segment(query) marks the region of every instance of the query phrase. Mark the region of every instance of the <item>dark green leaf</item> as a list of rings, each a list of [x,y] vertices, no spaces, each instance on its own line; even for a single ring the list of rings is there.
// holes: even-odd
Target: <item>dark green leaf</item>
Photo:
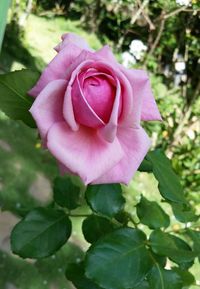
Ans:
[[[83,234],[85,238],[89,243],[93,243],[95,242],[101,237],[109,233],[114,229],[113,225],[109,220],[98,216],[92,215],[88,217],[83,221],[82,228]]]
[[[69,209],[70,210],[72,210],[78,207],[79,206],[80,198],[80,188],[73,183],[68,177],[56,177],[56,178],[54,181],[53,191],[54,195],[54,199],[57,204],[63,207],[65,207]]]
[[[171,237],[175,243],[178,248],[182,250],[190,251],[190,253],[192,249],[191,248],[186,242],[179,238],[173,235],[171,235]],[[174,259],[177,264],[179,264],[180,268],[185,270],[186,269],[190,268],[193,264],[193,259],[192,261],[184,262],[181,261],[181,262],[177,259],[176,258]],[[193,254],[196,256],[196,253]],[[172,259],[173,261],[173,258]]]
[[[144,233],[138,229],[126,228],[121,228],[103,237],[96,243],[91,246],[86,256],[86,276],[91,279],[100,286],[107,289],[129,289],[138,286],[144,279],[146,275],[150,270],[152,266],[152,263],[149,252],[145,247],[146,237]]]
[[[126,226],[128,224],[130,217],[128,213],[124,211],[121,211],[115,215],[115,219],[120,223]]]
[[[140,202],[141,203],[138,203],[136,207],[137,209],[137,214],[141,222],[142,223],[148,226],[149,228],[154,229],[165,227],[165,228],[169,226],[170,222],[169,216],[165,213],[163,209],[159,206],[157,202],[152,201],[148,201],[145,197],[142,196]]]
[[[175,216],[177,220],[184,223],[196,221],[199,217],[195,215],[194,211],[192,209],[189,205],[185,204],[183,204],[171,203],[172,209]]]
[[[35,98],[28,96],[27,92],[33,87],[37,80],[39,76],[38,72],[34,72],[27,69],[23,69],[23,70],[12,72],[6,74],[0,75],[0,109],[8,116],[13,119],[21,120],[29,126],[31,127],[35,127],[35,123],[29,111],[29,110]]]
[[[192,251],[190,247],[181,239],[175,236],[163,232],[159,230],[155,230],[150,236],[150,244],[153,251],[155,253],[162,256],[166,256],[168,257],[175,262],[179,264],[180,263],[185,263],[193,261],[196,255],[196,253]]]
[[[66,275],[67,279],[71,281],[77,289],[101,289],[100,287],[86,277],[85,277],[84,273],[84,269],[83,262],[79,263],[74,263],[68,264],[66,271]]]
[[[174,271],[179,275],[182,281],[184,286],[189,286],[195,283],[195,281],[194,277],[189,271],[183,270],[177,267],[174,267],[173,270]]]
[[[26,217],[19,222],[14,228],[11,235],[11,246],[13,253],[14,253],[24,258],[41,258],[49,256],[59,249],[63,244],[67,241],[71,234],[71,222],[68,217],[63,211],[46,208],[37,208],[28,213]]]
[[[158,185],[159,190],[162,196],[166,199],[175,202],[180,203],[184,203],[186,202],[183,194],[183,189],[180,183],[180,181],[178,177],[173,170],[171,164],[169,160],[162,151],[158,150],[156,150],[148,153],[146,157],[152,164],[153,166],[153,173],[159,184]]]
[[[135,289],[151,289],[148,282],[147,281],[143,281],[143,282],[139,284],[139,286],[132,288]]]
[[[122,195],[122,190],[120,185],[118,184],[105,184],[101,185],[92,185],[88,186],[86,193],[86,198],[87,202],[93,211],[100,213],[107,216],[112,217],[114,216],[122,210],[124,206],[125,200]]]
[[[143,172],[152,172],[153,171],[153,167],[151,162],[145,158],[142,162],[139,168],[138,167],[138,171]]]
[[[150,286],[151,289],[182,289],[183,283],[179,275],[175,272],[171,270],[166,270],[162,268],[157,264],[153,267],[153,268],[151,272],[148,277],[148,279]]]
[[[199,263],[200,261],[200,231],[196,231],[189,229],[187,229],[187,233],[193,242],[193,249],[197,254],[199,258]]]

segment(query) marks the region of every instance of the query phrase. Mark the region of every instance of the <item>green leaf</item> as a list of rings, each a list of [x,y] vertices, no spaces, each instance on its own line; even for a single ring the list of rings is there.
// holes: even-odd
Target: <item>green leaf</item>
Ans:
[[[82,228],[83,234],[85,238],[89,243],[93,243],[95,242],[101,237],[111,232],[114,228],[113,224],[107,219],[105,219],[105,218],[93,215],[91,215],[84,220],[82,224]]]
[[[142,195],[140,202],[141,203],[138,203],[136,207],[137,211],[137,214],[141,222],[142,223],[148,226],[149,228],[154,229],[165,227],[165,228],[169,226],[170,222],[169,216],[165,213],[163,209],[157,204],[158,203],[153,201],[149,201],[144,197]]]
[[[189,286],[195,283],[195,279],[194,277],[189,271],[183,270],[177,267],[174,267],[173,270],[174,271],[179,275],[182,281],[184,286]]]
[[[31,127],[35,127],[35,123],[29,111],[29,110],[35,98],[28,96],[27,92],[34,86],[39,76],[38,72],[34,72],[27,69],[23,69],[23,70],[12,72],[6,74],[0,75],[0,109],[9,117],[16,120],[22,120],[26,124]]]
[[[148,172],[148,173],[153,171],[153,166],[151,162],[145,158],[140,165],[138,169],[138,171],[143,172]]]
[[[146,237],[144,233],[138,229],[126,228],[121,228],[101,238],[101,239],[91,246],[86,255],[86,276],[102,287],[108,289],[129,289],[138,286],[144,279],[146,275],[150,270],[152,266],[152,263],[149,252],[145,247]]]
[[[158,185],[159,190],[162,196],[167,200],[179,203],[185,203],[186,201],[184,197],[183,190],[178,177],[173,170],[171,164],[169,160],[162,151],[158,150],[156,150],[148,153],[146,157],[152,164],[153,166],[153,173],[159,184]]]
[[[77,289],[101,289],[99,286],[87,278],[84,274],[84,266],[83,262],[79,263],[74,263],[68,264],[66,271],[66,275],[67,279],[71,281]]]
[[[41,258],[49,256],[58,250],[67,241],[71,234],[71,222],[68,217],[63,211],[46,208],[37,208],[28,213],[26,217],[19,222],[14,228],[11,235],[11,246],[13,253],[14,253],[24,258]]]
[[[80,188],[73,183],[70,179],[69,177],[56,177],[56,178],[54,181],[53,191],[54,197],[55,202],[59,205],[67,208],[70,210],[72,210],[78,207],[80,204],[79,205],[80,199]]]
[[[168,257],[175,262],[179,264],[180,263],[185,263],[193,261],[196,255],[196,253],[192,251],[188,244],[186,243],[181,239],[175,236],[163,232],[159,230],[156,230],[151,233],[149,241],[153,252],[159,255]]]
[[[186,229],[188,230],[186,231],[188,235],[191,239],[193,242],[193,249],[197,254],[199,258],[199,263],[200,261],[200,231],[195,231],[190,229]]]
[[[187,204],[184,204],[170,203],[172,207],[173,212],[175,216],[178,221],[184,223],[197,221],[197,219],[200,218],[196,215],[195,214],[191,207]]]
[[[183,283],[180,276],[175,272],[171,270],[167,270],[160,267],[159,264],[156,264],[153,268],[151,272],[148,277],[149,285],[150,283],[150,288],[155,289],[182,289]]]
[[[109,217],[113,217],[123,209],[125,201],[124,197],[122,195],[122,190],[120,185],[118,184],[105,184],[101,185],[89,185],[86,191],[86,199],[88,204],[93,211]]]
[[[148,282],[147,281],[143,281],[143,282],[139,284],[139,286],[132,288],[135,289],[151,289]]]
[[[171,237],[175,243],[178,248],[183,250],[190,251],[191,253],[192,249],[191,248],[186,242],[179,238],[173,235],[171,235]],[[177,264],[179,264],[180,268],[185,270],[186,269],[190,268],[193,264],[194,263],[193,260],[184,262],[180,261],[179,260],[175,258],[176,259],[174,259]],[[196,253],[192,253],[194,254],[195,257],[196,255]],[[172,259],[173,261],[173,258]]]

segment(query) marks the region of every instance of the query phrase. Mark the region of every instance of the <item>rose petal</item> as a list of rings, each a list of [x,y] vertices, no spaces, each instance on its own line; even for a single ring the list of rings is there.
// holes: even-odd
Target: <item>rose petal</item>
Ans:
[[[122,148],[124,152],[124,156],[121,161],[114,166],[111,170],[91,183],[97,184],[104,183],[121,183],[128,184],[144,158],[151,144],[150,140],[148,136],[142,127],[141,127],[137,129],[130,128],[124,129],[122,128],[118,130],[117,137],[121,144]]]
[[[109,45],[106,45],[102,47],[102,48],[95,52],[96,55],[104,60],[106,60],[110,63],[109,64],[115,65],[114,66],[116,65],[118,68],[118,62],[117,62],[115,57],[110,48]]]
[[[76,120],[81,124],[89,127],[96,128],[100,127],[101,126],[105,124],[92,108],[88,102],[84,94],[80,85],[78,77],[77,76],[73,84],[71,93],[75,116],[76,116]]]
[[[133,94],[133,109],[132,113],[134,116],[136,123],[139,123],[140,119],[143,120],[147,121],[154,120],[162,120],[153,95],[151,89],[150,82],[148,76],[146,72],[142,70],[128,69],[126,69],[121,66],[121,69],[126,76],[129,80],[132,86]]]
[[[112,112],[108,124],[103,127],[103,128],[99,130],[99,134],[106,140],[109,142],[113,142],[116,136],[117,130],[118,120],[120,108],[121,92],[121,87],[118,79],[116,79],[117,85],[115,100],[113,106]]]
[[[63,114],[66,121],[73,131],[77,131],[79,127],[79,126],[75,118],[73,105],[72,100],[72,89],[76,78],[79,72],[85,65],[90,67],[93,63],[93,61],[90,61],[86,60],[80,63],[72,73],[68,85],[64,99],[63,110]],[[80,106],[82,111],[80,112],[83,114],[88,114],[88,118],[90,118],[90,121],[96,122],[98,126],[103,124],[103,123],[99,117],[98,117],[83,97],[80,97],[80,103],[77,103],[77,110],[79,105]],[[86,54],[84,54],[86,53],[81,53],[83,59]],[[76,87],[76,91],[77,89],[81,93],[80,89]]]
[[[42,139],[45,140],[46,136],[47,133],[49,129],[54,123],[59,122],[64,120],[62,112],[63,101],[66,87],[67,85],[67,81],[60,79],[59,80],[55,80],[49,83],[41,92],[35,100],[30,110],[31,113],[36,122],[38,128]]]
[[[108,143],[99,138],[95,130],[83,127],[81,127],[77,132],[73,132],[65,122],[60,122],[62,123],[57,123],[51,127],[48,133],[48,139],[47,146],[50,151],[56,158],[59,161],[71,171],[75,174],[79,175],[84,182],[86,184],[90,183],[112,168],[116,164],[118,163],[123,156],[123,152],[120,144],[117,139],[112,143]]]
[[[58,52],[62,50],[64,48],[70,43],[74,44],[75,45],[81,49],[83,49],[87,50],[92,51],[92,50],[89,46],[87,42],[80,36],[73,33],[66,33],[61,36],[62,42],[57,45],[54,49]]]
[[[132,108],[133,102],[132,89],[129,82],[122,72],[119,69],[115,68],[115,69],[104,61],[97,61],[93,63],[92,67],[100,71],[107,72],[105,73],[109,74],[115,79],[116,83],[116,95],[115,100],[109,122],[106,125],[106,126],[99,130],[99,133],[106,141],[111,142],[113,141],[116,135],[118,123],[121,126],[125,125],[124,124],[131,115]],[[132,121],[133,123],[133,118]]]
[[[44,70],[35,86],[29,91],[29,94],[36,97],[47,84],[51,81],[58,79],[67,79],[67,70],[68,68],[73,62],[76,58],[81,52],[81,49],[75,45],[71,43],[68,43],[53,59],[47,66]]]

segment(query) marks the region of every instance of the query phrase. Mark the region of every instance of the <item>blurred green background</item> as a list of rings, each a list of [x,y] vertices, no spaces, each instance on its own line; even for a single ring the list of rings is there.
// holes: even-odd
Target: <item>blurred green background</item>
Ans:
[[[148,69],[150,75],[153,91],[163,118],[163,123],[155,123],[143,124],[151,137],[153,146],[163,148],[172,161],[175,171],[180,175],[188,201],[197,213],[200,214],[200,138],[197,137],[200,131],[199,117],[200,113],[200,44],[199,40],[200,30],[200,5],[198,0],[160,0],[156,1],[126,0],[80,0],[76,1],[52,0],[13,0],[8,11],[6,28],[0,56],[0,74],[26,67],[40,72],[56,53],[53,49],[60,41],[60,36],[66,32],[73,32],[83,36],[94,49],[98,49],[104,44],[110,44],[118,60],[128,67]],[[55,160],[45,151],[41,147],[40,141],[36,131],[32,130],[21,123],[9,119],[0,111],[0,205],[2,209],[0,213],[0,289],[56,289],[73,288],[67,282],[63,274],[66,262],[80,258],[82,251],[88,247],[81,234],[81,220],[76,219],[73,223],[74,229],[70,244],[65,246],[56,255],[41,261],[22,260],[10,253],[9,240],[10,230],[27,209],[46,204],[51,200],[52,191],[51,184],[58,171]],[[135,216],[135,205],[143,193],[149,200],[160,200],[156,182],[152,175],[138,172],[128,187],[124,187],[128,210]],[[174,218],[169,205],[161,203],[171,216],[171,230],[175,231],[184,226]],[[0,5],[1,16],[0,21],[2,29],[6,13],[6,7],[2,8],[8,0],[1,0]],[[200,284],[200,268],[196,263],[191,270],[196,277]],[[193,285],[192,289],[199,288]]]

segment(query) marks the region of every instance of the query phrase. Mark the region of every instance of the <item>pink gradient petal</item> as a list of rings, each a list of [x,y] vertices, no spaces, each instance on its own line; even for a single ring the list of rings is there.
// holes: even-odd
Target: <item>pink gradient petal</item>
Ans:
[[[130,128],[122,129],[118,129],[117,136],[121,144],[122,148],[124,152],[124,156],[122,160],[114,166],[111,170],[107,172],[99,178],[91,183],[97,184],[104,183],[121,183],[128,184],[144,158],[147,153],[151,143],[148,136],[142,127],[136,129]]]
[[[49,129],[54,123],[59,122],[64,120],[62,112],[63,101],[66,87],[67,85],[67,81],[60,79],[59,80],[55,80],[49,83],[41,92],[35,100],[30,110],[30,112],[35,120],[40,133],[42,139],[45,140],[46,138],[47,133]]]
[[[102,48],[95,52],[96,55],[104,60],[108,61],[109,63],[110,64],[118,66],[118,62],[117,62],[115,57],[110,48],[109,45],[106,45],[102,47]]]
[[[74,109],[75,118],[77,122],[88,127],[95,128],[97,128],[105,124],[92,108],[88,102],[84,94],[80,85],[78,77],[77,76],[73,84],[71,93],[72,101]]]
[[[85,40],[80,36],[73,33],[66,33],[61,36],[62,42],[57,45],[54,49],[58,52],[62,50],[67,45],[70,43],[71,43],[77,46],[81,49],[92,51],[93,51]]]
[[[104,174],[120,161],[124,155],[123,151],[119,142],[117,138],[112,143],[108,143],[99,138],[95,130],[83,127],[81,127],[77,132],[73,132],[65,122],[61,122],[55,124],[49,129],[47,140],[48,138],[47,146],[52,155],[68,169],[75,174],[79,175],[85,184],[88,184],[95,180],[103,174]]]
[[[117,87],[115,99],[109,122],[108,123],[108,124],[101,129],[99,131],[99,135],[109,142],[113,142],[116,136],[117,130],[118,121],[119,113],[121,110],[120,99],[121,101],[121,87],[118,79],[116,79],[117,85]]]
[[[73,131],[77,131],[79,127],[79,126],[75,118],[73,105],[72,100],[72,91],[75,81],[80,70],[85,66],[91,67],[94,61],[90,61],[86,60],[82,62],[81,63],[81,64],[77,66],[75,70],[72,72],[71,76],[66,92],[64,99],[63,110],[63,114],[66,121]],[[99,118],[88,104],[84,97],[80,97],[80,103],[77,103],[76,107],[77,111],[80,107],[82,111],[80,113],[84,114],[88,114],[88,118],[90,118],[90,121],[96,122],[98,126],[103,124],[103,123],[100,118]],[[75,87],[75,93],[78,90],[81,94],[81,92],[80,88]],[[81,53],[83,60],[87,54],[83,53]]]
[[[137,119],[139,118],[142,120],[148,121],[155,120],[162,120],[153,95],[151,89],[149,78],[146,72],[142,70],[128,69],[122,68],[122,65],[121,68],[123,72],[129,80],[132,86],[133,94],[133,114]]]
[[[85,78],[82,88],[83,94],[90,106],[101,119],[106,123],[108,122],[110,117],[115,97],[115,93],[116,89],[109,80],[109,77],[106,76],[106,74],[96,74],[98,73],[94,74],[89,77]]]
[[[71,43],[69,43],[69,44],[65,46],[65,48],[60,51],[47,66],[44,70],[35,86],[29,91],[29,94],[36,97],[49,82],[58,79],[67,79],[67,70],[68,68],[82,51],[80,48],[75,45]]]

